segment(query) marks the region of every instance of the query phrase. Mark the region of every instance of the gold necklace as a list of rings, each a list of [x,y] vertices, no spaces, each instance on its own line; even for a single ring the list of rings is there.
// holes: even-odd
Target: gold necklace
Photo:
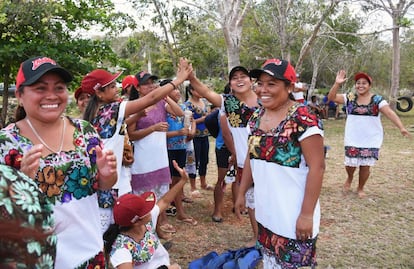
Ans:
[[[36,130],[33,126],[31,122],[28,117],[26,117],[26,121],[34,134],[37,138],[50,152],[58,154],[62,151],[64,142],[64,136],[66,128],[66,122],[62,116],[63,124],[63,128],[62,132],[61,139],[60,147],[58,151],[53,150],[40,136]]]

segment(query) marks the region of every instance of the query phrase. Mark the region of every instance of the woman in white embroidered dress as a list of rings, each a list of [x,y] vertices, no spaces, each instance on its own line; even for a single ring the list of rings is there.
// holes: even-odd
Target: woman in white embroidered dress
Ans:
[[[338,104],[345,104],[347,117],[346,121],[344,138],[345,154],[345,169],[347,173],[347,178],[343,186],[344,193],[348,193],[350,189],[356,169],[359,168],[359,182],[357,190],[358,195],[361,199],[365,197],[364,187],[370,175],[370,167],[374,166],[379,156],[379,150],[382,144],[383,138],[383,130],[380,116],[380,112],[386,116],[400,131],[403,136],[410,137],[411,135],[404,126],[396,113],[390,107],[385,99],[381,96],[371,92],[372,78],[367,74],[363,72],[358,73],[354,76],[356,93],[351,92],[346,94],[336,94],[339,87],[347,80],[345,70],[340,70],[337,74],[335,82],[328,95],[329,101],[333,101]]]
[[[264,63],[262,69],[255,69],[250,71],[251,78],[257,78],[256,93],[262,105],[259,109],[255,111],[249,121],[248,155],[246,157],[239,194],[236,203],[236,208],[243,209],[245,196],[243,195],[254,181],[255,213],[258,224],[258,246],[262,249],[264,269],[295,268],[305,266],[315,266],[316,241],[319,230],[320,215],[319,198],[325,166],[322,122],[316,115],[311,113],[308,107],[295,101],[292,95],[296,74],[294,69],[287,60],[271,59]]]
[[[53,206],[53,216],[55,223],[53,232],[57,237],[57,246],[55,261],[55,268],[64,269],[99,267],[105,268],[102,233],[100,232],[97,190],[109,190],[117,180],[115,155],[109,150],[103,150],[103,146],[99,136],[93,127],[88,122],[78,119],[72,119],[63,115],[67,105],[69,96],[67,88],[67,84],[72,80],[71,74],[57,64],[54,60],[47,57],[35,57],[22,63],[16,79],[16,95],[19,106],[16,112],[16,123],[11,124],[0,131],[0,162],[16,168],[28,175],[39,186],[46,198]],[[43,268],[51,268],[45,264]]]
[[[82,90],[89,90],[94,92],[89,102],[84,115],[84,119],[92,123],[103,140],[106,148],[112,149],[117,157],[118,163],[118,180],[112,190],[103,192],[99,192],[99,203],[101,210],[102,231],[104,232],[109,226],[113,222],[111,209],[115,200],[119,196],[132,191],[131,184],[131,174],[130,167],[122,166],[123,148],[126,132],[125,120],[131,121],[139,117],[145,108],[156,103],[185,80],[192,69],[187,63],[181,60],[178,70],[176,79],[172,82],[138,99],[129,101],[124,101],[119,98],[119,90],[116,84],[116,80],[121,73],[112,74],[105,70],[97,69],[91,72],[84,77],[82,81]]]

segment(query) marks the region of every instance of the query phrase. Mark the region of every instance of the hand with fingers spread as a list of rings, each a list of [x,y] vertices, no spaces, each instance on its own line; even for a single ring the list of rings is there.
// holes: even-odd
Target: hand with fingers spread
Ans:
[[[339,84],[343,84],[346,80],[347,81],[348,78],[346,76],[346,71],[344,70],[339,70],[337,73],[335,82]]]

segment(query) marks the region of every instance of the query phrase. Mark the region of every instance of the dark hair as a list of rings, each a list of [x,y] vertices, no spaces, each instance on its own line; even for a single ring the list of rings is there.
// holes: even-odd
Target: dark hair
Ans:
[[[173,79],[165,79],[163,80],[158,84],[161,86],[161,87],[173,81],[171,80]]]
[[[109,255],[112,249],[112,246],[116,239],[119,234],[124,231],[128,231],[133,226],[126,227],[122,227],[115,223],[110,225],[103,235],[104,245],[104,250],[106,259],[109,260]]]
[[[223,94],[224,93],[225,94],[229,94],[231,92],[230,83],[227,83],[224,88]]]
[[[186,100],[188,100],[191,95],[192,97],[192,93],[191,91],[193,88],[194,87],[190,84],[186,86],[185,97]]]
[[[99,106],[100,101],[97,95],[98,94],[94,94],[90,99],[86,108],[84,112],[83,119],[89,122],[93,122],[92,121],[96,116]],[[103,87],[98,90],[102,92],[105,91],[106,87]]]
[[[26,112],[24,108],[18,104],[15,111],[15,120],[16,122],[25,118],[26,116]],[[24,87],[26,87],[22,85],[16,90],[21,94],[24,92]]]
[[[139,98],[139,93],[137,89],[136,90],[135,86],[132,85],[132,87],[130,91],[129,100],[132,101],[130,100],[135,100]]]

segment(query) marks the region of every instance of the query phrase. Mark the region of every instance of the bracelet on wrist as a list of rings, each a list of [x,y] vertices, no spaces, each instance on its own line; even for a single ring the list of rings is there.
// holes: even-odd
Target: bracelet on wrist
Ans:
[[[172,85],[174,90],[178,89],[177,88],[177,86],[171,81],[168,83]]]

